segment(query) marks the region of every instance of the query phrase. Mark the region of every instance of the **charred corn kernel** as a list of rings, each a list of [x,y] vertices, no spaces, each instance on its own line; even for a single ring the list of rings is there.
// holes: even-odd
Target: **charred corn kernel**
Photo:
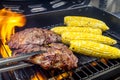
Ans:
[[[102,58],[113,59],[120,58],[120,50],[118,48],[103,44],[91,41],[76,40],[72,40],[71,42],[70,40],[70,47],[69,47],[71,50],[76,52],[79,53],[89,56],[98,57]]]
[[[64,32],[69,31],[79,32],[83,32],[95,34],[100,34],[101,36],[102,32],[101,29],[95,29],[87,27],[69,27],[61,26],[57,26],[59,27],[55,27],[50,30],[60,35]]]
[[[92,34],[88,33],[74,32],[63,32],[61,36],[62,38],[62,42],[66,44],[70,44],[68,43],[72,40],[88,40],[102,43],[110,45],[116,44],[117,42],[117,41],[109,37],[101,35]]]
[[[109,28],[103,21],[93,18],[88,17],[76,16],[67,16],[65,17],[64,18],[64,23],[68,26],[75,26],[76,27],[77,26],[86,27],[99,28],[103,30],[104,31],[109,29]]]

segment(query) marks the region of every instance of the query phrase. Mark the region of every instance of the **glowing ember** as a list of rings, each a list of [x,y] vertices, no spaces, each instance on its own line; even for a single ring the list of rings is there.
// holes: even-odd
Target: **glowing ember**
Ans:
[[[102,58],[102,59],[99,60],[103,63],[106,64],[107,64],[107,59]]]
[[[73,73],[70,71],[66,72],[63,73],[58,75],[51,78],[48,79],[50,80],[63,80],[64,78],[68,78],[72,76]]]
[[[63,80],[61,79],[66,78],[72,76],[72,72],[70,70],[69,72],[65,72],[57,76],[56,75],[56,80]]]
[[[107,64],[107,60],[103,58],[101,58],[100,61],[105,64]],[[93,66],[97,66],[97,62],[92,62],[91,65]]]
[[[97,62],[92,62],[91,64],[92,66],[96,66],[97,64]]]
[[[31,80],[48,80],[40,73],[38,72],[37,71],[35,75],[31,77]]]
[[[0,52],[2,56],[2,57],[7,58],[5,57],[10,57],[12,52],[7,44],[7,43],[10,39],[11,35],[15,33],[15,27],[18,26],[16,27],[21,27],[25,25],[26,21],[25,16],[21,14],[15,13],[17,12],[12,12],[11,10],[7,9],[3,9],[1,10],[0,11],[0,38],[2,42],[1,41],[0,48]]]

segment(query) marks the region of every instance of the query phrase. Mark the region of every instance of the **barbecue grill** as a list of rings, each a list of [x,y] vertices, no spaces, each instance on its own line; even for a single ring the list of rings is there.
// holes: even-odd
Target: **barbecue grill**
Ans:
[[[111,75],[111,77],[117,74],[119,74],[120,63],[120,59],[110,60],[95,58],[82,55],[76,53],[74,54],[79,58],[78,67],[69,71],[57,71],[55,70],[54,74],[52,70],[47,71],[41,68],[40,66],[27,63],[27,64],[24,62],[19,62],[18,69],[15,67],[18,65],[10,67],[6,69],[0,69],[1,73],[1,80],[31,80],[34,78],[35,80],[58,80],[58,76],[62,78],[62,80],[100,80],[107,80]],[[25,27],[21,28],[17,28],[16,31],[19,31],[27,28],[34,27],[40,27],[49,29],[55,26],[61,25],[65,25],[63,23],[63,19],[64,17],[69,15],[69,16],[73,15],[80,16],[84,16],[91,17],[104,21],[110,28],[110,30],[103,33],[103,34],[113,38],[117,40],[118,42],[115,46],[119,48],[120,48],[120,36],[119,32],[120,20],[117,16],[114,15],[97,8],[92,6],[84,6],[82,7],[67,9],[60,10],[47,12],[42,13],[38,13],[34,14],[26,15],[27,19],[27,23]],[[25,64],[27,65],[21,67],[20,65],[22,65]],[[10,68],[13,69],[8,71],[6,70]],[[65,73],[67,76],[62,75]],[[114,74],[111,74],[111,72],[113,73],[114,71]],[[44,79],[41,78],[41,76],[44,78]],[[8,72],[5,72],[6,71]]]
[[[18,12],[20,12],[24,14],[28,14],[37,13],[49,11],[58,10],[67,8],[71,8],[75,7],[89,4],[90,0],[45,0],[47,1],[39,0],[3,0],[5,1],[1,1],[0,4],[0,8],[11,8],[11,10]]]

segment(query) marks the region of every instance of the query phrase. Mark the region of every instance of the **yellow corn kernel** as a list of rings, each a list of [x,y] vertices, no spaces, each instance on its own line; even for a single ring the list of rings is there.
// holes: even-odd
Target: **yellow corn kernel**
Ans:
[[[80,26],[81,27],[86,27],[99,28],[104,31],[109,29],[109,28],[103,21],[93,18],[88,17],[76,16],[68,16],[64,17],[64,22],[67,26],[76,27]]]
[[[69,27],[61,26],[57,26],[59,27],[55,27],[50,30],[60,35],[64,32],[69,31],[80,32],[84,32],[88,33],[97,34],[101,35],[102,33],[101,29],[95,29],[88,27]]]
[[[70,44],[68,43],[72,40],[86,40],[98,42],[110,45],[113,45],[117,43],[117,41],[109,37],[101,35],[92,34],[88,33],[74,32],[63,32],[61,36],[62,38],[62,42],[66,44]]]
[[[69,47],[71,50],[76,52],[79,53],[89,56],[97,57],[102,58],[113,59],[120,58],[120,50],[118,48],[103,44],[91,41],[77,40],[73,40],[71,41],[70,42],[70,47]]]

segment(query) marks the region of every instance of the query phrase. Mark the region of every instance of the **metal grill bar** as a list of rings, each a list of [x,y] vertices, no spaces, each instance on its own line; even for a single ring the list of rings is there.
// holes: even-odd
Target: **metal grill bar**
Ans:
[[[115,60],[116,64],[119,65],[120,63],[119,62]]]
[[[100,71],[97,69],[89,63],[88,62],[90,69],[94,72],[92,73],[96,73]]]
[[[84,76],[82,76],[84,80],[84,78],[87,78],[88,77],[87,73],[84,70],[81,70],[82,73],[84,73]],[[83,74],[82,75],[83,75]]]
[[[32,67],[27,67],[29,68],[25,68],[24,71],[25,71],[27,76],[28,76],[28,80],[32,80],[31,79],[35,74],[33,71]],[[35,77],[36,77],[36,76],[35,75]]]
[[[115,67],[112,67],[114,66],[109,67],[109,70],[105,70],[94,76],[90,77],[88,77],[90,78],[85,80],[90,80],[102,75],[109,72],[114,70],[120,67],[120,65],[119,65]]]
[[[29,80],[29,77],[27,73],[24,68],[22,69],[24,74],[25,74],[26,78],[26,80]]]
[[[80,75],[74,71],[73,72],[73,78],[77,80],[80,79],[81,80],[82,79]]]
[[[83,70],[86,72],[88,77],[92,76],[93,72],[87,67],[88,66],[82,65],[83,66]]]
[[[104,70],[109,68],[109,67],[106,63],[102,62],[99,62],[103,65],[104,69]]]
[[[108,62],[109,68],[114,66],[114,64],[108,60]]]

